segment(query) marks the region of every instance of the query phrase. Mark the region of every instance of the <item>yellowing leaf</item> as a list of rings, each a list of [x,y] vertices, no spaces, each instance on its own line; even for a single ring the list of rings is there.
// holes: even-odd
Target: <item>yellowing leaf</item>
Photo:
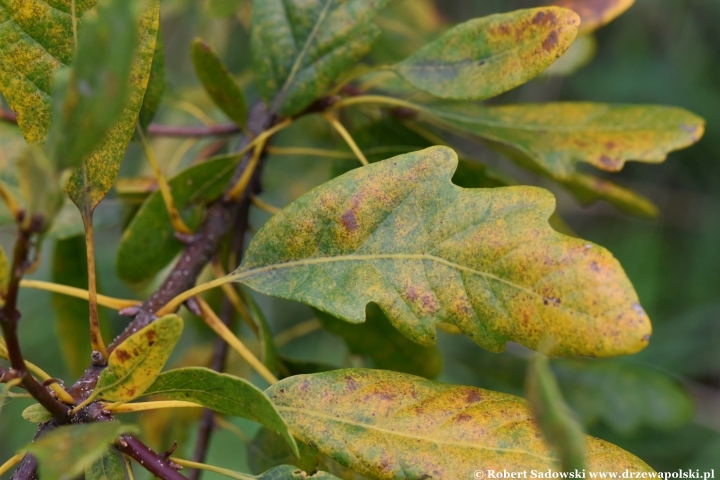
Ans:
[[[380,31],[371,21],[389,0],[308,0],[253,0],[252,9],[251,53],[257,88],[265,101],[271,105],[271,110],[288,116],[298,113],[326,92],[334,80],[368,53]]]
[[[435,343],[437,323],[443,321],[456,325],[476,343],[492,351],[501,351],[509,339],[534,349],[544,341],[556,341],[553,354],[609,356],[633,353],[646,347],[652,327],[618,261],[602,247],[557,233],[547,223],[556,203],[550,192],[534,187],[507,187],[487,189],[463,189],[450,183],[458,162],[455,152],[445,147],[434,147],[355,169],[309,192],[269,220],[255,236],[233,278],[262,293],[303,302],[354,324],[363,322],[367,303],[376,302],[399,331],[424,346]]]
[[[566,51],[576,36],[580,18],[572,11],[555,7],[534,8],[470,20],[451,29],[438,39],[424,46],[414,54],[393,67],[396,72],[414,86],[441,98],[460,100],[485,99],[493,97],[518,86],[534,78]]]
[[[603,170],[620,171],[626,161],[633,160],[651,163],[663,162],[669,152],[689,146],[698,141],[704,132],[704,119],[680,108],[659,106],[615,105],[587,103],[560,103],[513,105],[487,108],[478,105],[458,103],[437,108],[431,108],[426,111],[453,128],[485,139],[494,147],[509,153],[513,159],[528,167],[547,174],[556,179],[568,179],[574,174],[576,162],[583,161]]]
[[[145,393],[147,395],[161,395],[171,399],[194,402],[221,413],[228,415],[246,418],[259,423],[281,434],[292,449],[295,454],[299,455],[297,446],[282,418],[262,391],[250,383],[243,379],[226,374],[221,374],[205,368],[195,367],[171,370],[160,375]]]
[[[545,437],[546,441],[553,447],[560,460],[560,464],[565,472],[585,470],[585,438],[579,422],[564,400],[558,384],[550,368],[547,357],[535,353],[529,364],[526,382],[526,397],[536,420]]]
[[[242,91],[214,50],[200,39],[195,39],[191,45],[191,54],[196,74],[207,92],[219,108],[227,114],[229,118],[239,126],[245,126],[247,114],[247,107],[244,95]]]
[[[53,417],[41,404],[37,403],[28,407],[22,412],[22,416],[24,419],[33,423],[40,423],[48,421]]]
[[[172,352],[183,330],[183,321],[179,316],[172,314],[160,318],[132,335],[114,349],[111,353],[108,360],[108,367],[101,373],[93,395],[104,400],[128,402],[140,396],[153,384]]]
[[[581,18],[579,33],[584,34],[589,33],[607,24],[622,14],[634,4],[635,0],[554,0],[552,4],[575,11]]]
[[[159,25],[159,0],[152,0],[139,3],[146,8],[138,15],[138,40],[131,68],[127,100],[118,121],[108,132],[99,147],[87,156],[80,167],[74,170],[66,186],[66,191],[85,218],[89,215],[110,189],[120,168],[120,164],[134,132],[149,80]]]
[[[450,479],[476,478],[473,472],[481,470],[488,479],[487,470],[510,471],[559,469],[560,465],[545,443],[525,402],[518,397],[472,387],[443,384],[405,374],[379,370],[347,369],[312,375],[302,375],[283,380],[266,390],[296,437],[304,442],[313,442],[317,449],[342,464],[368,477],[381,480],[400,479],[415,480],[431,478]],[[652,472],[644,462],[616,446],[592,437],[585,437],[588,470],[614,472]]]
[[[40,477],[44,480],[71,480],[81,474],[105,453],[121,434],[131,434],[138,433],[138,429],[134,426],[121,424],[115,421],[62,426],[44,435],[25,449],[28,453],[32,453],[38,460]]]

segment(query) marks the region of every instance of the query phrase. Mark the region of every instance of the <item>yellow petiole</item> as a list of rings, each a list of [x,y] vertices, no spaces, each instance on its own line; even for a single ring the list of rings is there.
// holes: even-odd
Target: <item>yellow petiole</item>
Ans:
[[[326,120],[338,133],[343,138],[363,166],[369,165],[368,161],[350,134],[340,122],[332,113],[327,112],[322,115]]]
[[[20,283],[21,287],[48,291],[66,295],[82,299],[87,301],[89,298],[89,291],[82,289],[44,281],[23,279]],[[119,299],[98,294],[97,297],[97,303],[102,306],[116,310],[121,310],[128,307],[140,305],[142,302],[134,300]]]
[[[158,409],[173,408],[205,408],[201,405],[193,402],[181,401],[150,401],[146,402],[113,404],[105,404],[104,408],[115,414],[124,414]]]

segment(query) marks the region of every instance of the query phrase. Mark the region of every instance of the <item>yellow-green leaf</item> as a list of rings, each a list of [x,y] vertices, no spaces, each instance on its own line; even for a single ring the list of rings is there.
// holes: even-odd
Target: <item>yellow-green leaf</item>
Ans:
[[[158,27],[157,35],[148,84],[144,97],[138,120],[140,125],[144,130],[150,124],[160,106],[165,90],[165,62],[164,45],[162,33],[162,29]]]
[[[441,98],[460,100],[477,100],[490,98],[516,87],[534,78],[565,52],[574,40],[580,20],[578,16],[570,10],[554,7],[544,7],[493,15],[468,21],[452,28],[438,39],[426,45],[409,57],[393,67],[396,72],[414,86]]]
[[[545,443],[525,402],[518,397],[472,387],[445,384],[395,372],[359,369],[347,369],[312,375],[302,375],[283,380],[266,390],[298,440],[315,444],[317,449],[342,464],[370,478],[414,480],[431,478],[454,479],[476,478],[473,472],[481,470],[488,479],[487,470],[510,471],[560,469],[559,462]],[[653,471],[644,462],[616,446],[592,437],[585,437],[588,470],[613,472],[634,471]]]
[[[131,68],[127,99],[118,121],[108,132],[101,144],[84,159],[82,165],[74,170],[65,188],[67,193],[80,210],[84,217],[88,216],[111,188],[120,167],[121,162],[135,129],[149,79],[154,54],[159,22],[159,0],[152,0],[140,3],[146,8],[138,15],[138,40]]]
[[[33,454],[38,460],[40,477],[44,480],[71,480],[80,475],[106,452],[121,434],[139,434],[137,427],[130,425],[124,425],[115,421],[111,421],[58,427],[29,445],[24,451]]]
[[[636,192],[605,179],[580,173],[575,173],[568,179],[560,183],[568,190],[583,204],[589,204],[599,200],[606,201],[625,213],[641,217],[654,218],[659,214],[659,208],[650,200]]]
[[[124,464],[116,452],[112,450],[108,450],[97,460],[89,467],[85,471],[85,480],[125,480],[125,468]]]
[[[206,91],[218,107],[235,123],[241,127],[245,126],[247,115],[247,107],[244,95],[237,83],[230,74],[226,66],[210,46],[198,38],[191,43],[191,55],[196,74]]]
[[[273,111],[289,116],[301,111],[311,103],[326,93],[333,81],[367,54],[380,31],[372,22],[375,15],[387,4],[389,0],[301,0],[253,0],[252,11],[251,52],[253,69],[258,90]]]
[[[23,205],[25,206],[26,214],[31,216],[38,215],[42,217],[44,221],[42,226],[43,230],[49,227],[56,214],[60,211],[63,201],[63,196],[60,184],[60,179],[54,166],[39,147],[31,145],[27,147],[23,154],[16,159],[19,183]]]
[[[0,305],[4,304],[3,299],[7,292],[7,288],[9,283],[10,277],[10,270],[11,266],[4,249],[1,245],[0,247]]]
[[[33,423],[40,423],[48,421],[53,417],[41,404],[37,403],[28,407],[22,412],[22,416],[24,419]]]
[[[635,0],[554,0],[552,4],[575,11],[581,18],[579,33],[584,34],[589,33],[609,23],[622,14],[634,4]]]
[[[299,455],[297,445],[280,415],[264,393],[246,380],[226,374],[221,374],[205,368],[192,367],[168,371],[158,376],[154,383],[145,391],[145,395],[161,395],[171,399],[194,402],[226,415],[236,416],[246,418],[259,423],[281,434],[292,449],[295,454]]]
[[[576,417],[564,401],[560,388],[549,366],[547,357],[536,353],[529,363],[526,381],[526,396],[534,416],[547,442],[552,446],[560,460],[561,469],[566,472],[585,470],[585,439],[582,428]]]
[[[128,402],[140,396],[152,385],[164,366],[179,339],[183,329],[183,321],[179,316],[172,314],[160,318],[132,335],[114,349],[108,358],[108,367],[101,373],[93,395],[104,400]]]
[[[61,168],[80,165],[87,154],[98,147],[111,127],[115,124],[126,102],[129,85],[129,77],[136,41],[134,2],[127,0],[112,0],[101,3],[98,7],[96,16],[89,18],[82,24],[75,59],[71,68],[58,70],[53,85],[53,106],[52,121],[47,141],[48,153],[54,164]]]
[[[500,149],[525,166],[549,175],[556,179],[569,179],[575,172],[576,163],[581,161],[603,170],[620,171],[628,160],[656,163],[663,162],[669,152],[689,146],[698,141],[704,133],[704,120],[682,108],[648,105],[615,105],[588,103],[526,104],[492,107],[460,103],[427,109],[427,113],[436,117],[450,127],[477,136],[490,142],[490,146]]]
[[[466,190],[450,183],[458,162],[455,152],[445,147],[433,147],[355,169],[309,192],[269,220],[255,236],[233,278],[262,293],[303,302],[351,323],[364,322],[366,304],[376,302],[398,330],[421,345],[432,345],[436,338],[436,324],[442,320],[455,325],[483,348],[500,352],[509,339],[534,349],[544,341],[556,341],[553,354],[611,356],[637,352],[647,345],[651,330],[649,319],[639,304],[636,293],[616,259],[603,247],[555,232],[547,223],[555,207],[554,197],[545,190],[529,186]]]

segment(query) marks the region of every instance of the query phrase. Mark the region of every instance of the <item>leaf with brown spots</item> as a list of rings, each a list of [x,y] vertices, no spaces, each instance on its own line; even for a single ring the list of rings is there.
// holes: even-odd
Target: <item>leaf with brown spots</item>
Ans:
[[[581,22],[578,34],[587,34],[609,23],[629,9],[634,4],[635,0],[553,0],[552,4],[575,11],[580,16]]]
[[[588,103],[523,104],[487,108],[479,105],[456,103],[422,110],[449,127],[482,138],[523,165],[559,180],[572,179],[577,162],[584,162],[605,171],[620,171],[626,161],[634,160],[649,163],[659,163],[665,160],[668,153],[696,143],[704,133],[704,120],[682,108],[648,105],[615,105]]]
[[[473,478],[476,470],[560,470],[559,462],[545,443],[524,400],[514,396],[471,387],[445,384],[395,372],[360,369],[346,369],[318,374],[296,376],[281,381],[266,390],[298,440],[316,445],[317,449],[342,464],[368,477],[379,480],[460,479]],[[585,440],[588,470],[608,472],[653,471],[644,462],[612,444],[587,436]]]
[[[478,100],[490,98],[523,84],[538,75],[566,51],[575,38],[580,20],[578,16],[570,10],[554,7],[545,7],[534,9],[520,10],[471,20],[454,27],[438,39],[426,45],[409,57],[393,67],[396,72],[412,85],[441,98],[460,100]]]
[[[108,360],[108,367],[101,372],[93,397],[115,402],[128,402],[142,395],[153,383],[160,373],[171,354],[181,335],[183,328],[183,321],[179,316],[172,314],[163,317],[150,324],[129,337],[112,351]]]
[[[170,399],[197,403],[223,414],[245,418],[261,424],[283,436],[295,455],[299,455],[298,447],[282,418],[264,393],[246,380],[227,374],[221,374],[205,368],[192,367],[168,371],[158,376],[154,383],[145,391],[145,395],[161,395]]]
[[[435,344],[437,323],[444,321],[457,326],[480,346],[492,351],[503,351],[506,341],[514,341],[534,349],[544,341],[555,341],[553,354],[611,356],[635,353],[647,345],[652,327],[629,281],[616,259],[600,246],[555,232],[547,222],[555,207],[555,198],[543,189],[524,186],[466,190],[450,183],[458,162],[455,152],[445,147],[433,147],[355,169],[309,192],[269,220],[252,240],[241,266],[231,276],[259,292],[305,303],[351,323],[363,323],[368,302],[377,303],[396,329],[420,345]],[[352,211],[356,228],[351,229],[344,220]]]
[[[385,7],[389,0],[252,0],[251,54],[257,89],[272,111],[288,116],[296,114],[326,93],[335,79],[367,55],[380,32],[372,22],[376,14]]]
[[[120,435],[125,434],[139,434],[139,429],[132,425],[124,425],[116,421],[80,424],[59,427],[43,436],[29,445],[25,450],[37,458],[39,465],[39,473],[43,480],[69,480],[77,477],[105,454]]]

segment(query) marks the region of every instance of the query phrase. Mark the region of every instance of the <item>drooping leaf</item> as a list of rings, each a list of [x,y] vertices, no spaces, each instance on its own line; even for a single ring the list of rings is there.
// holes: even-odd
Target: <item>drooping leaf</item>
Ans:
[[[221,413],[228,415],[246,418],[261,424],[281,434],[297,456],[298,447],[279,413],[263,392],[246,380],[226,374],[221,374],[205,368],[195,367],[172,370],[161,374],[145,392],[146,395],[162,395],[171,399],[194,402]]]
[[[569,179],[575,172],[575,164],[581,161],[607,171],[620,171],[626,161],[633,160],[651,163],[663,162],[669,152],[686,147],[698,141],[704,131],[704,120],[683,109],[672,107],[594,104],[590,103],[558,103],[513,105],[487,108],[478,105],[459,103],[426,110],[452,128],[466,132],[489,141],[490,145],[510,154],[513,159],[528,167],[557,179]]]
[[[653,202],[642,195],[608,180],[594,176],[575,172],[569,179],[560,183],[569,191],[583,204],[589,204],[599,200],[605,200],[623,212],[632,215],[649,218],[658,217],[659,209]]]
[[[35,146],[28,146],[22,155],[16,159],[16,163],[22,200],[26,211],[26,216],[40,215],[43,219],[43,230],[47,229],[62,205],[63,197],[58,174],[55,168],[41,149]]]
[[[162,29],[158,27],[157,35],[147,88],[145,92],[141,108],[138,119],[141,128],[146,129],[153,119],[159,108],[165,91],[165,60],[164,45],[162,33]]]
[[[436,378],[442,370],[442,357],[438,348],[434,346],[421,346],[408,339],[395,329],[377,305],[371,304],[367,309],[365,322],[360,324],[350,324],[316,309],[316,315],[322,322],[325,329],[343,338],[351,353],[370,357],[373,361],[374,367],[412,374],[428,378]]]
[[[51,300],[55,317],[55,329],[61,352],[70,372],[76,376],[80,376],[86,368],[90,360],[92,351],[88,326],[88,304],[86,300],[73,298],[57,293],[51,293]],[[57,240],[52,256],[52,281],[61,284],[84,289],[88,287],[86,246],[84,237],[77,236],[64,240]],[[98,313],[101,330],[103,337],[108,339],[111,335],[106,309],[100,309]],[[98,281],[98,289],[102,292],[101,282]],[[75,215],[77,210],[72,205]]]
[[[524,401],[517,397],[472,387],[444,384],[396,372],[359,369],[347,369],[313,375],[303,375],[283,380],[266,390],[298,440],[315,444],[318,450],[354,470],[373,479],[474,478],[474,471],[481,470],[488,479],[487,470],[508,471],[559,469],[559,463],[544,442]],[[588,470],[613,472],[634,471],[652,471],[645,463],[616,446],[592,437],[586,437]]]
[[[33,423],[40,423],[48,421],[53,417],[41,404],[37,403],[26,408],[22,413],[22,417],[26,420]]]
[[[579,471],[585,471],[585,440],[582,428],[576,417],[564,401],[560,388],[550,368],[547,357],[537,354],[530,359],[525,388],[530,408],[546,440],[553,448],[560,460],[560,464],[564,472]]]
[[[292,465],[305,471],[312,471],[316,470],[320,454],[310,446],[303,443],[297,443],[299,451],[299,455],[295,455],[290,447],[284,440],[281,435],[267,428],[261,428],[250,442],[246,444],[247,452],[248,465],[253,473],[258,474],[284,464]]]
[[[661,429],[675,429],[691,420],[694,410],[693,402],[685,388],[675,379],[661,371],[645,365],[625,361],[607,360],[600,361],[564,359],[552,362],[552,366],[568,404],[580,415],[585,424],[593,424],[599,420],[607,424],[614,430],[624,435],[629,435],[642,426],[650,426]]]
[[[172,314],[163,317],[146,326],[129,337],[111,352],[108,359],[108,367],[103,370],[98,380],[94,395],[105,400],[128,402],[142,395],[152,385],[164,366],[179,339],[183,329],[183,321],[179,316]]]
[[[159,22],[159,0],[140,2],[144,9],[137,18],[138,42],[133,56],[127,99],[118,121],[110,129],[101,144],[84,159],[82,165],[74,170],[65,187],[67,193],[80,210],[84,217],[88,216],[111,188],[117,174],[126,149],[133,135],[148,84],[155,47]]]
[[[108,450],[97,460],[89,467],[85,471],[85,480],[125,480],[125,468],[124,464],[116,452],[112,450]]]
[[[553,195],[532,186],[469,190],[455,186],[449,181],[458,163],[454,151],[441,146],[392,158],[349,172],[313,190],[273,217],[256,235],[233,278],[262,293],[303,302],[351,323],[362,323],[367,303],[377,303],[398,330],[421,345],[433,345],[436,336],[435,325],[442,320],[457,326],[483,348],[500,352],[508,339],[533,348],[544,341],[555,340],[554,354],[610,356],[640,351],[649,341],[650,323],[619,263],[602,247],[552,231],[547,222],[555,206]]]
[[[71,480],[80,475],[106,452],[121,434],[139,434],[137,427],[130,425],[124,425],[115,421],[93,423],[62,426],[44,435],[39,439],[28,446],[25,451],[33,454],[38,460],[40,476],[45,480]]]
[[[181,250],[183,246],[174,236],[174,230],[160,192],[156,191],[148,197],[124,232],[118,250],[116,263],[118,275],[122,280],[132,284],[141,283],[150,279],[171,261]],[[237,161],[237,155],[224,155],[190,167],[169,180],[174,200],[179,209],[186,213],[192,213],[192,206],[201,206],[221,195],[231,178]],[[196,227],[200,220],[197,210],[195,215],[185,215],[183,218],[191,229]]]
[[[191,43],[191,56],[196,74],[208,94],[219,108],[235,123],[241,127],[245,126],[247,118],[247,104],[243,93],[236,81],[231,76],[226,66],[210,46],[198,38]]]
[[[330,0],[291,1],[273,0],[253,0],[252,12],[251,50],[253,71],[256,76],[256,85],[264,100],[271,105],[271,110],[287,116],[298,113],[326,92],[334,80],[368,53],[380,30],[372,23],[373,18],[387,4],[389,0],[348,0],[344,1]]]
[[[280,362],[274,340],[274,337],[268,321],[260,307],[250,293],[244,289],[241,289],[242,296],[248,308],[249,313],[259,332],[260,352],[260,359],[267,368],[272,372],[278,372],[280,369]]]
[[[580,34],[587,34],[609,23],[622,14],[634,4],[635,0],[555,0],[551,2],[560,7],[570,9],[574,11],[580,16],[581,20],[579,31]]]
[[[58,70],[53,85],[53,105],[52,120],[47,141],[48,152],[53,163],[61,169],[80,165],[86,156],[100,145],[111,127],[117,122],[127,99],[131,63],[137,40],[134,7],[135,3],[127,0],[113,0],[99,4],[96,16],[84,21],[78,34],[79,39],[75,59],[71,68]]]
[[[415,87],[441,98],[459,100],[480,100],[493,97],[518,86],[534,78],[566,51],[575,38],[580,20],[578,16],[570,10],[553,7],[522,10],[470,20],[454,27],[437,39],[393,67],[396,72]]]

